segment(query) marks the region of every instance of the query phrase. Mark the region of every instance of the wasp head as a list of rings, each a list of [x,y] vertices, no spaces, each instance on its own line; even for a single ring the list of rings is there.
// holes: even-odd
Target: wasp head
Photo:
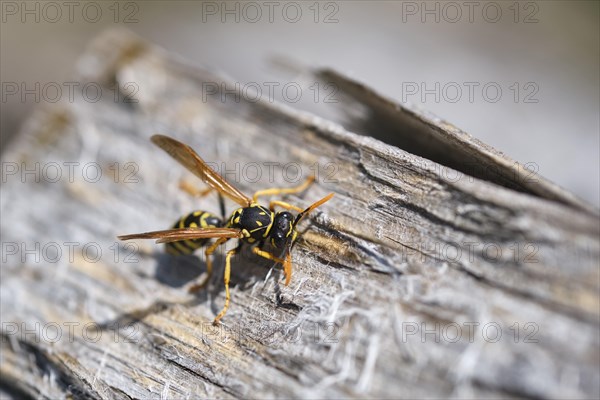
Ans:
[[[294,224],[294,216],[290,213],[286,211],[276,213],[273,223],[273,226],[269,236],[271,243],[275,248],[283,250],[289,242],[295,240],[297,235]]]
[[[333,197],[333,193],[332,193],[318,201],[300,213],[295,217],[290,213],[286,211],[279,212],[275,215],[272,229],[269,236],[272,245],[278,249],[282,249],[286,248],[289,253],[297,237],[296,225],[309,213],[316,208],[329,200]]]

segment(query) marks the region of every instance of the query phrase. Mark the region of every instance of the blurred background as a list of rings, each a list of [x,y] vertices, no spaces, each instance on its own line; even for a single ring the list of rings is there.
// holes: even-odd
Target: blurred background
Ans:
[[[43,88],[57,85],[63,88],[62,97],[68,97],[68,83],[73,81],[76,60],[92,38],[110,27],[124,27],[196,64],[224,73],[242,85],[252,82],[266,90],[275,81],[281,85],[297,81],[300,71],[282,65],[302,65],[306,67],[331,67],[402,103],[409,103],[434,113],[520,162],[536,164],[539,173],[598,207],[600,203],[600,26],[600,1],[487,2],[389,1],[161,1],[135,2],[75,1],[69,2],[3,1],[0,46],[2,93],[0,135],[3,150],[35,107],[54,98],[55,92],[44,93]],[[286,101],[277,88],[275,97]]]

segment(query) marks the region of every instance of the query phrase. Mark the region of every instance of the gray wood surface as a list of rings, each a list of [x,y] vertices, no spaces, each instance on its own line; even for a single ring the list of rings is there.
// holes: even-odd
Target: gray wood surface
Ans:
[[[403,108],[333,71],[311,71],[312,78],[335,83],[339,90],[338,103],[311,106],[320,110],[310,113],[268,101],[207,94],[208,85],[235,82],[191,65],[122,31],[110,31],[93,43],[78,65],[79,81],[103,88],[99,101],[83,98],[40,106],[2,158],[1,381],[4,395],[16,397],[177,398],[377,397],[382,398],[476,397],[595,398],[600,397],[599,220],[597,210],[445,122],[421,112]],[[336,196],[301,224],[303,233],[293,252],[294,268],[291,286],[283,286],[281,269],[246,252],[233,260],[231,308],[219,328],[210,324],[225,302],[220,267],[209,288],[194,297],[183,289],[205,271],[203,257],[168,257],[161,246],[141,241],[129,246],[116,240],[116,235],[166,228],[193,208],[219,212],[216,196],[194,199],[177,188],[181,178],[203,185],[148,140],[158,131],[188,143],[245,193],[272,186],[291,187],[316,170],[319,179],[306,193],[284,197],[301,208],[331,192]],[[39,163],[39,174],[22,174]],[[382,136],[402,149],[373,138]],[[57,180],[53,168],[63,172]]]

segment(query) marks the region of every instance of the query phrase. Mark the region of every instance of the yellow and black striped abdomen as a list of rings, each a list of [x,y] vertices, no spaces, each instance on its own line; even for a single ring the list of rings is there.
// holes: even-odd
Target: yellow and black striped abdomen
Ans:
[[[197,210],[181,218],[174,224],[172,228],[209,228],[222,227],[223,223],[221,219],[213,214],[205,211]],[[173,255],[188,255],[207,244],[210,239],[196,239],[194,240],[189,240],[166,243],[166,252]]]

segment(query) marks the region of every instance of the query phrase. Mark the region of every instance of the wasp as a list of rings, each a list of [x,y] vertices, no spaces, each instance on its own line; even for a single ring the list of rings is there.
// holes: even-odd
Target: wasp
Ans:
[[[156,243],[165,243],[167,252],[174,255],[191,254],[201,247],[205,247],[206,264],[207,274],[202,281],[191,286],[188,291],[194,292],[204,287],[208,282],[212,274],[212,255],[217,248],[231,239],[238,239],[238,246],[226,252],[224,275],[224,280],[226,297],[224,306],[213,322],[216,326],[229,308],[230,298],[229,283],[232,257],[239,253],[244,244],[249,245],[254,254],[282,265],[285,279],[285,286],[289,285],[292,273],[291,249],[298,236],[296,227],[301,220],[313,210],[333,198],[332,193],[303,210],[298,207],[282,201],[271,201],[268,207],[258,204],[258,197],[298,193],[303,191],[314,181],[314,177],[310,177],[300,186],[286,189],[274,188],[257,191],[251,199],[229,183],[207,165],[199,155],[189,146],[167,136],[161,135],[153,135],[151,141],[207,184],[209,189],[194,194],[205,194],[215,189],[219,194],[222,214],[224,214],[223,195],[241,206],[226,220],[206,211],[195,211],[179,219],[171,229],[118,236],[119,240],[142,239],[156,239]],[[275,251],[279,251],[283,258],[278,257],[263,247],[268,243]],[[285,211],[275,212],[275,207],[282,207]],[[290,211],[299,212],[295,217]],[[187,191],[191,193],[195,191],[188,187]]]

